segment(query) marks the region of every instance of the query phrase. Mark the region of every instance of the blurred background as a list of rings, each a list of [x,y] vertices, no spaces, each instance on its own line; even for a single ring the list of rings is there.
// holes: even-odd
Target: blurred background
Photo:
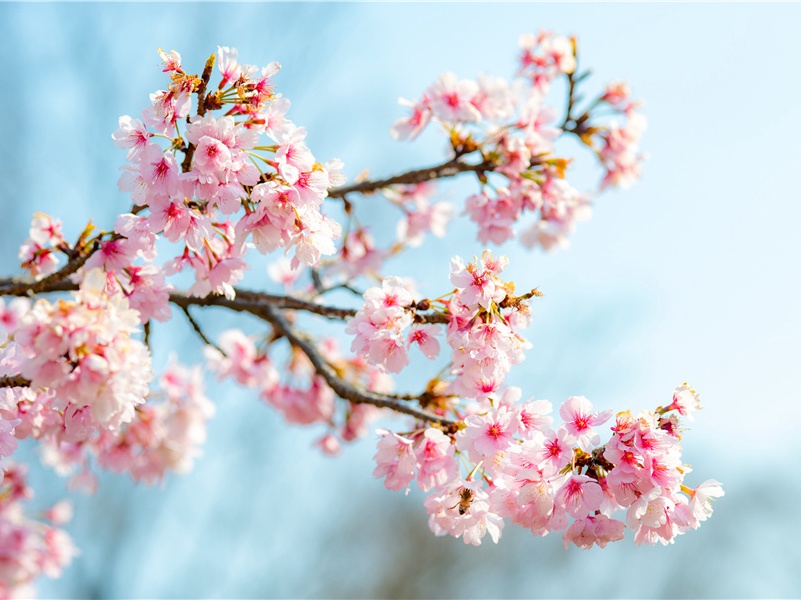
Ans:
[[[444,140],[429,134],[412,144],[392,142],[388,128],[402,113],[397,97],[416,98],[444,70],[466,79],[482,72],[513,76],[519,34],[544,29],[578,36],[581,65],[594,71],[587,89],[598,91],[610,80],[627,79],[650,124],[641,146],[649,156],[639,184],[598,197],[592,220],[579,225],[570,248],[547,255],[507,243],[510,280],[543,290],[528,337],[535,347],[510,378],[527,395],[562,403],[569,395],[585,394],[597,407],[639,410],[668,402],[674,386],[688,380],[701,394],[705,407],[684,438],[684,459],[693,465],[689,486],[716,477],[727,490],[710,521],[667,547],[636,547],[630,538],[599,551],[564,550],[559,534],[536,540],[526,531],[507,526],[500,542],[475,548],[429,533],[421,493],[393,494],[372,476],[373,437],[347,447],[333,460],[311,447],[322,430],[284,425],[280,416],[243,390],[206,380],[217,410],[202,457],[188,476],[170,478],[159,489],[132,485],[126,476],[103,475],[97,495],[69,494],[56,474],[41,468],[29,445],[16,456],[29,459],[38,502],[43,506],[67,494],[75,502],[75,517],[68,529],[82,553],[60,580],[39,582],[42,597],[460,597],[798,597],[801,593],[798,507],[801,489],[792,459],[798,451],[801,266],[798,117],[801,106],[801,6],[744,4],[280,4],[0,4],[0,48],[5,58],[0,87],[0,202],[3,210],[0,273],[17,274],[16,253],[35,210],[61,217],[67,237],[73,239],[90,218],[106,227],[131,203],[115,184],[126,155],[110,141],[120,114],[138,116],[150,93],[166,85],[156,48],[179,50],[188,71],[198,71],[217,45],[236,46],[244,64],[283,63],[276,88],[293,102],[289,117],[309,130],[308,144],[318,159],[342,158],[351,179],[366,168],[377,177],[435,163],[443,157]],[[444,290],[450,256],[481,253],[472,223],[460,223],[446,240],[435,240],[385,271],[418,278],[422,292]],[[200,360],[199,342],[178,313],[172,325],[155,329],[156,365],[174,353],[189,364]],[[590,190],[600,174],[580,160],[572,184]],[[458,204],[472,188],[458,183],[440,186],[442,196]],[[395,234],[378,212],[368,218],[379,241]],[[238,323],[222,312],[205,322],[213,334]],[[265,270],[257,266],[245,282],[252,287],[269,287]]]

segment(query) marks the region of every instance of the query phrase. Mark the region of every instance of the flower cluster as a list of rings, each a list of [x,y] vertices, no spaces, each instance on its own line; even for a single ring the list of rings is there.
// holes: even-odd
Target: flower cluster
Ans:
[[[22,267],[28,271],[34,278],[40,278],[54,272],[58,265],[58,257],[56,253],[65,247],[61,221],[38,211],[32,220],[29,237],[20,247],[18,255]]]
[[[436,192],[435,185],[426,182],[409,185],[397,185],[385,190],[383,194],[403,211],[403,218],[399,221],[396,229],[399,242],[412,247],[422,246],[426,233],[430,233],[437,237],[441,238],[445,236],[448,223],[454,215],[456,208],[452,203],[445,201],[431,201]]]
[[[63,404],[63,409],[86,410],[84,418],[93,427],[117,430],[121,424],[132,420],[136,406],[144,402],[152,376],[149,351],[143,343],[133,337],[139,326],[139,314],[130,308],[122,295],[106,293],[106,276],[96,268],[86,274],[74,301],[59,300],[55,304],[40,298],[22,317],[12,336],[18,352],[18,372],[28,378],[34,388],[46,388],[52,390]]]
[[[626,186],[639,177],[641,157],[638,153],[637,142],[644,128],[644,118],[634,111],[639,104],[631,101],[625,84],[613,84],[578,117],[572,115],[577,111],[574,87],[583,77],[573,77],[577,66],[575,41],[546,32],[535,35],[522,35],[519,78],[510,83],[503,79],[483,75],[474,80],[460,80],[452,73],[444,73],[416,102],[400,101],[411,109],[411,114],[398,120],[391,131],[396,139],[415,138],[432,122],[439,122],[449,134],[456,159],[475,153],[480,153],[480,162],[470,164],[469,170],[476,171],[482,189],[466,199],[464,212],[478,227],[478,239],[483,243],[501,244],[517,236],[526,247],[540,246],[546,250],[567,244],[567,236],[575,229],[575,224],[590,215],[589,196],[579,192],[566,181],[565,172],[570,160],[556,155],[555,143],[564,133],[574,134],[594,151],[605,173],[600,187]],[[557,76],[567,76],[570,86],[567,114],[560,125],[555,111],[545,103],[545,96]],[[603,106],[628,119],[625,124],[601,125],[598,114]],[[527,227],[516,227],[527,214],[532,216]]]
[[[317,441],[320,448],[328,454],[338,454],[342,441],[349,442],[367,435],[367,425],[378,416],[379,409],[372,405],[346,403],[343,410],[337,410],[336,395],[301,351],[291,346],[287,361],[279,371],[263,348],[257,348],[255,340],[239,330],[228,330],[221,334],[219,348],[207,347],[205,352],[208,366],[222,379],[231,378],[241,385],[256,390],[263,401],[280,412],[287,422],[301,425],[326,424],[327,432]],[[385,373],[371,365],[361,356],[344,357],[334,339],[320,340],[320,351],[325,360],[334,367],[342,380],[372,392],[387,393],[392,391],[392,381]]]
[[[523,352],[530,344],[517,332],[528,325],[529,315],[526,299],[535,293],[519,297],[512,296],[513,285],[497,277],[509,263],[506,257],[495,258],[490,251],[485,251],[479,259],[466,265],[458,256],[451,261],[451,282],[456,289],[437,300],[415,299],[407,284],[397,277],[384,278],[381,288],[369,288],[364,295],[365,303],[348,323],[345,332],[354,335],[351,350],[391,373],[398,373],[409,364],[408,351],[415,344],[429,360],[437,357],[441,347],[438,337],[443,331],[439,325],[427,321],[424,311],[438,309],[428,316],[447,324],[445,340],[451,349],[451,382],[448,392],[467,398],[483,399],[500,390],[511,366],[524,360]]]
[[[628,187],[640,177],[642,156],[639,152],[638,143],[646,125],[645,117],[637,111],[641,103],[632,100],[628,86],[621,82],[610,84],[597,104],[605,104],[626,120],[622,125],[615,120],[606,128],[599,129],[597,133],[600,143],[597,153],[607,171],[601,184],[602,188],[618,186]]]
[[[546,92],[554,79],[561,74],[573,74],[577,66],[575,41],[546,31],[542,31],[537,34],[522,34],[519,40],[521,51],[519,59],[520,67],[520,74],[531,80],[533,87]]]
[[[0,434],[0,455],[10,455],[16,447],[16,439],[34,438],[40,442],[43,462],[62,475],[72,475],[70,482],[71,487],[92,491],[96,488],[96,479],[91,467],[92,458],[100,467],[117,472],[127,472],[134,480],[152,484],[162,481],[167,472],[185,473],[191,468],[194,458],[200,454],[199,447],[205,440],[206,421],[214,414],[214,407],[204,394],[200,368],[190,369],[172,362],[158,380],[159,389],[149,393],[133,411],[130,419],[111,429],[95,420],[90,406],[77,404],[65,400],[56,388],[38,389],[25,387],[5,388],[0,399],[0,433],[10,427],[15,438]]]
[[[524,352],[530,345],[518,332],[529,324],[530,316],[526,297],[513,297],[513,284],[500,279],[499,275],[508,264],[506,256],[496,257],[486,250],[480,259],[466,265],[457,257],[452,260],[450,280],[457,288],[448,303],[449,321],[447,332],[448,343],[452,349],[452,372],[455,377],[452,387],[453,393],[466,398],[485,399],[499,391],[511,367],[524,359]]]
[[[33,498],[33,493],[25,480],[25,469],[20,464],[6,467],[5,477],[0,484],[0,598],[33,597],[33,583],[41,574],[56,579],[77,553],[69,536],[59,527],[71,519],[71,506],[64,502],[55,505],[36,518],[27,511],[26,503]]]
[[[107,264],[107,268],[128,266],[136,255],[151,261],[155,255],[154,236],[159,234],[171,242],[183,244],[183,251],[166,265],[166,275],[190,268],[196,279],[189,293],[202,297],[214,292],[233,298],[235,284],[242,279],[247,264],[243,255],[250,241],[262,253],[294,248],[293,266],[318,264],[321,256],[335,253],[334,241],[340,234],[339,224],[320,213],[321,205],[329,187],[340,180],[338,161],[325,166],[317,162],[305,143],[306,131],[285,118],[290,102],[273,92],[272,79],[281,67],[275,62],[262,69],[240,63],[235,49],[220,47],[216,57],[222,79],[216,91],[206,93],[206,81],[183,70],[179,53],[161,54],[171,81],[169,88],[151,95],[152,105],[143,112],[142,120],[123,115],[113,136],[116,145],[128,150],[128,162],[118,183],[121,190],[130,192],[138,212],[147,208],[147,216],[137,221],[136,230],[148,236],[130,236],[105,242],[104,246],[116,246],[106,252],[121,258],[124,264]],[[198,115],[189,117],[192,107],[192,92],[199,95]],[[230,109],[218,118],[211,113],[229,104]],[[179,121],[189,118],[183,136],[178,129]],[[260,139],[265,134],[273,143],[261,146]],[[169,142],[164,148],[156,142],[162,138]],[[181,163],[176,156],[178,152],[184,154]]]
[[[629,412],[618,413],[611,438],[603,444],[599,428],[610,419],[611,411],[596,412],[586,397],[570,397],[559,410],[563,423],[554,429],[551,404],[545,400],[520,402],[521,390],[510,387],[503,395],[472,404],[456,415],[462,420],[455,434],[428,427],[400,435],[380,429],[375,474],[384,478],[387,489],[405,489],[416,477],[421,491],[434,491],[424,500],[432,533],[462,538],[465,543],[479,545],[487,532],[496,544],[506,519],[540,537],[560,530],[566,547],[571,543],[584,549],[623,539],[626,526],[633,530],[636,544],[672,543],[677,535],[697,527],[712,514],[710,499],[724,495],[719,483],[711,479],[692,489],[682,485],[687,466],[681,463],[680,430],[675,406],[634,417]],[[468,465],[469,474],[461,475],[458,462]],[[619,511],[625,511],[625,520],[612,518]],[[675,391],[680,396],[688,389],[684,386]]]
[[[381,288],[375,287],[369,289],[364,293],[365,304],[349,322],[345,331],[355,336],[351,345],[351,350],[359,355],[364,356],[374,365],[381,365],[387,372],[398,373],[409,363],[408,350],[412,344],[417,344],[426,357],[433,359],[438,355],[440,347],[436,337],[441,329],[436,325],[425,325],[415,324],[413,315],[415,306],[412,293],[400,278],[390,277],[383,280]]]
[[[97,457],[98,464],[102,467],[117,472],[128,472],[134,480],[151,484],[160,483],[168,472],[183,474],[191,470],[195,458],[201,455],[200,447],[206,440],[206,423],[215,411],[215,407],[205,395],[200,366],[188,368],[174,362],[168,366],[159,379],[159,391],[150,395],[144,405],[137,409],[136,418],[118,433],[104,432],[88,447]]]

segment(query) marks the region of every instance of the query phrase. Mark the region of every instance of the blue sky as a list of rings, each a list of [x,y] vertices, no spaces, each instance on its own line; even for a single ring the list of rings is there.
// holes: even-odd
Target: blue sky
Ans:
[[[593,68],[592,86],[623,77],[642,100],[650,123],[642,144],[649,157],[641,181],[630,190],[601,195],[591,220],[580,225],[569,250],[547,255],[506,247],[516,281],[543,289],[529,337],[535,347],[511,379],[529,394],[558,403],[576,393],[616,410],[648,408],[664,402],[677,384],[688,380],[701,392],[705,407],[685,437],[685,459],[694,465],[693,482],[718,477],[729,491],[712,520],[668,550],[615,549],[606,560],[650,568],[664,560],[679,561],[694,543],[708,543],[746,521],[723,507],[743,506],[757,480],[782,477],[781,457],[795,451],[799,417],[797,380],[801,327],[799,149],[795,128],[798,120],[801,6],[781,4],[178,4],[0,5],[0,41],[5,57],[0,138],[4,160],[0,192],[7,217],[1,245],[4,273],[14,273],[16,250],[36,209],[60,216],[72,235],[91,217],[106,224],[128,204],[115,185],[124,156],[109,140],[119,114],[139,114],[150,92],[164,86],[155,49],[177,49],[197,70],[217,45],[237,46],[245,63],[282,62],[277,88],[292,101],[291,119],[309,129],[309,145],[318,158],[342,157],[351,178],[366,168],[380,176],[440,160],[444,143],[429,134],[414,144],[392,143],[387,129],[401,113],[398,96],[415,97],[444,70],[469,78],[482,71],[511,76],[519,34],[544,28],[579,37],[582,65]],[[349,449],[335,462],[313,455],[314,432],[283,428],[278,417],[230,388],[214,388],[220,410],[197,472],[160,490],[130,489],[117,478],[109,478],[107,495],[76,502],[93,515],[118,513],[107,525],[76,515],[76,539],[84,551],[84,561],[46,591],[99,589],[103,595],[327,595],[306,585],[303,555],[337,529],[325,516],[391,505],[425,530],[421,497],[397,498],[371,478],[372,440]],[[756,555],[729,581],[698,572],[688,595],[792,595],[800,583],[781,565],[762,563]],[[482,250],[467,225],[397,269],[439,290],[453,253],[471,256]],[[611,582],[597,589],[566,581],[541,586],[544,595],[625,594]],[[174,349],[187,359],[200,354],[188,332],[179,325],[171,336],[184,342]],[[508,543],[515,548],[561,548],[559,540],[519,539]],[[645,577],[630,595],[661,596],[667,588]],[[767,515],[753,527],[772,536],[783,524]],[[164,570],[220,586],[199,588],[163,575]],[[176,560],[177,549],[194,543],[211,549]],[[113,526],[126,533],[109,568]],[[504,538],[497,549],[483,548],[475,555],[502,562]],[[242,583],[266,572],[273,578],[267,587],[249,588]],[[467,189],[456,184],[442,193],[457,202]],[[362,494],[366,502],[354,505],[343,488]],[[582,169],[578,181],[591,184],[596,173]],[[777,532],[770,547],[788,556]],[[501,596],[501,575],[488,575]],[[263,535],[251,539],[250,528],[265,527]],[[314,497],[326,491],[325,512]],[[219,547],[232,562],[222,568]],[[211,578],[211,566],[228,575]],[[53,478],[41,473],[42,487]]]

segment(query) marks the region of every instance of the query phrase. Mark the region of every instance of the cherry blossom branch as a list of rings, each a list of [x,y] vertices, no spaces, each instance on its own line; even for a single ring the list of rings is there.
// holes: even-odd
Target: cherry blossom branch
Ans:
[[[330,189],[327,195],[332,198],[342,198],[351,193],[371,193],[391,185],[400,184],[414,184],[444,178],[453,177],[465,172],[473,172],[480,173],[494,169],[497,165],[492,161],[485,159],[477,165],[463,161],[460,156],[438,165],[411,171],[383,179],[362,181],[362,182]]]
[[[273,327],[276,334],[283,336],[294,346],[302,351],[308,358],[317,372],[339,397],[358,404],[364,403],[406,414],[429,423],[436,423],[451,428],[456,424],[454,420],[438,416],[423,410],[416,409],[388,396],[357,388],[339,378],[334,370],[317,351],[313,343],[295,329],[284,317],[269,306],[265,305],[259,312],[259,316],[270,323]]]
[[[354,309],[336,307],[318,304],[291,296],[276,295],[240,289],[236,288],[236,298],[230,299],[217,295],[211,295],[204,297],[195,297],[179,292],[170,293],[170,302],[182,308],[190,306],[216,306],[228,308],[240,312],[248,312],[260,317],[261,308],[270,307],[277,309],[299,310],[325,317],[330,319],[345,320],[354,316],[358,312]],[[447,316],[432,310],[426,313],[416,313],[416,319],[418,323],[446,324],[450,321]]]
[[[343,320],[353,317],[356,313],[355,309],[336,307],[319,304],[291,296],[270,294],[235,288],[236,297],[232,300],[218,295],[211,295],[204,297],[194,297],[182,292],[174,292],[170,294],[170,302],[184,310],[189,306],[218,306],[241,312],[254,312],[267,305],[278,309],[299,310],[322,316],[330,319]],[[51,281],[52,276],[36,282],[26,282],[11,278],[0,278],[0,296],[26,296],[32,293],[51,293],[78,290],[78,285],[63,278],[55,278]],[[448,324],[448,318],[439,312],[431,311],[427,313],[416,312],[416,318],[419,323]],[[47,279],[48,283],[42,284]]]
[[[99,238],[87,246],[89,250],[77,248],[73,251],[75,255],[60,269],[37,281],[29,282],[8,278],[0,279],[0,295],[23,296],[33,293],[40,293],[54,291],[62,291],[59,287],[66,282],[68,289],[78,289],[75,285],[67,282],[67,278],[79,270],[100,246]]]
[[[573,120],[572,114],[574,106],[576,102],[575,89],[577,83],[577,79],[574,75],[576,70],[566,74],[568,81],[568,85],[567,104],[565,117],[560,127],[563,131],[570,131],[568,128],[569,123]],[[574,57],[576,60],[576,69],[578,65],[576,49],[575,44],[573,47]]]
[[[170,293],[170,301],[182,309],[192,306],[219,306],[242,312],[268,304],[281,309],[301,310],[329,318],[343,320],[354,316],[357,310],[321,305],[290,296],[277,295],[236,289],[236,297],[232,300],[216,295],[211,295],[204,297],[193,297],[181,292]],[[12,278],[0,278],[0,296],[26,296],[32,293],[48,293],[76,291],[80,286],[65,278],[68,274],[61,277],[54,277],[57,273],[36,282],[30,282]],[[440,322],[439,317],[432,315],[429,322]]]
[[[426,422],[452,427],[456,422],[410,406],[402,402],[418,401],[425,403],[428,394],[424,393],[417,396],[409,394],[399,395],[385,395],[360,389],[340,379],[334,370],[317,351],[313,342],[299,332],[269,304],[264,302],[254,302],[255,297],[262,300],[270,295],[244,291],[244,296],[251,296],[250,300],[241,301],[231,300],[218,296],[212,296],[205,298],[196,298],[178,293],[171,294],[170,301],[182,309],[187,316],[194,330],[198,333],[205,343],[220,350],[202,331],[199,325],[188,311],[188,306],[219,306],[242,312],[247,312],[270,323],[277,335],[284,337],[307,356],[317,372],[339,397],[355,403],[364,403],[410,415]],[[31,384],[30,380],[20,375],[0,376],[0,387],[27,387]],[[292,298],[273,296],[279,300],[289,300],[283,308],[297,309],[307,304]],[[62,281],[54,285],[59,289],[50,291],[67,291],[78,288],[70,282]],[[316,307],[347,313],[356,312],[346,309],[332,309],[328,307]],[[277,301],[276,308],[282,304]],[[24,291],[17,295],[25,295]]]
[[[589,120],[591,107],[578,117],[573,117],[573,112],[580,99],[576,94],[576,86],[590,75],[589,69],[578,75],[578,60],[577,47],[575,39],[571,40],[573,55],[576,62],[576,66],[574,70],[566,74],[568,81],[568,85],[567,104],[565,117],[559,128],[566,133],[573,134],[581,138],[586,130],[585,123]]]

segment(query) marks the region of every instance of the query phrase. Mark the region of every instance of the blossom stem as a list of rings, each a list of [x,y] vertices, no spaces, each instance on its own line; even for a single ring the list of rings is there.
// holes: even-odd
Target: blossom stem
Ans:
[[[203,341],[205,344],[210,346],[217,350],[223,357],[228,355],[216,344],[207,337],[200,326],[200,325],[194,318],[189,311],[188,306],[181,306],[181,308],[193,329]]]

